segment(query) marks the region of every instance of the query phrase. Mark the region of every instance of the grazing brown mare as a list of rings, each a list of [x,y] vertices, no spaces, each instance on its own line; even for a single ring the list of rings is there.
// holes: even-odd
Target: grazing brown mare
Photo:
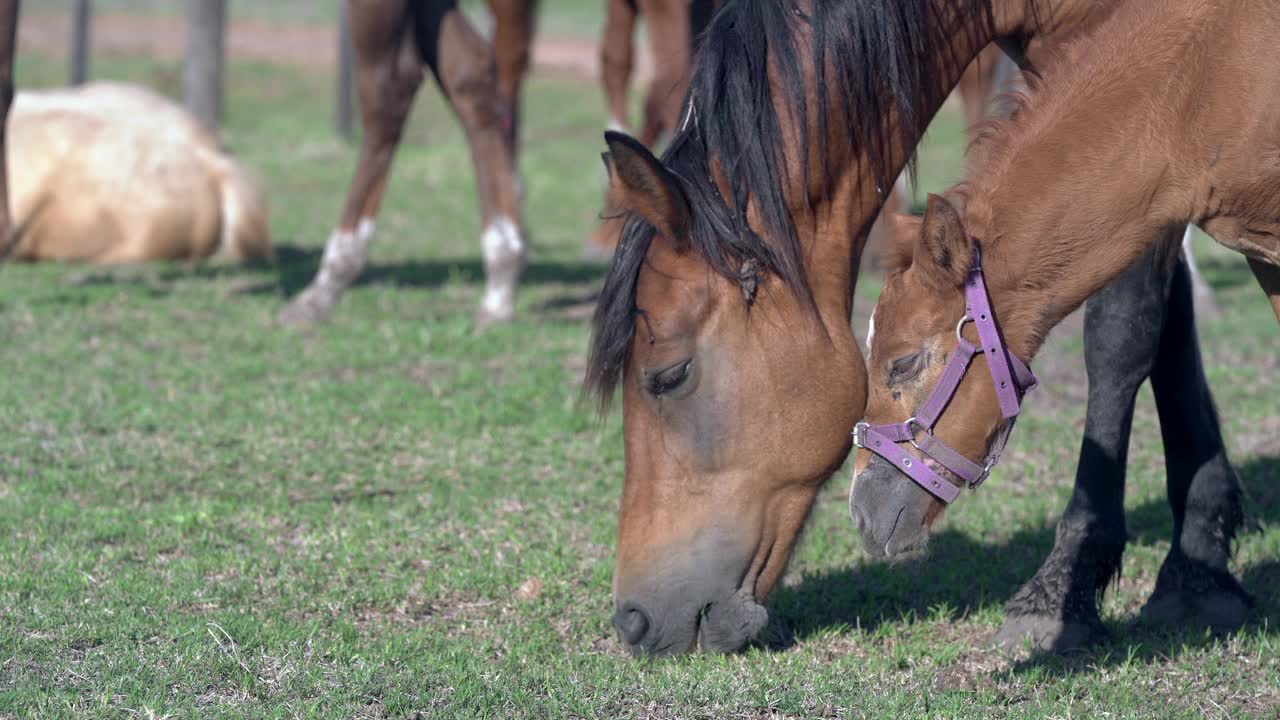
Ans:
[[[523,65],[527,63],[527,36],[523,50],[505,58],[507,100],[500,92],[494,51],[460,11],[455,0],[346,0],[345,8],[350,20],[363,133],[356,170],[338,223],[327,243],[319,270],[309,286],[281,313],[281,321],[290,325],[306,325],[326,318],[366,264],[375,218],[382,199],[395,150],[419,86],[429,68],[464,129],[471,150],[484,232],[482,240],[486,287],[476,319],[482,324],[509,319],[513,315],[516,286],[526,261],[527,248],[523,234],[514,156],[515,128],[515,100]],[[532,29],[532,9],[513,0],[493,0],[500,36],[513,27],[502,20],[512,13],[525,19],[525,34]]]
[[[1014,364],[997,346],[1025,362],[1032,359],[1053,326],[1148,252],[1172,260],[1183,225],[1194,222],[1224,245],[1243,253],[1280,319],[1280,128],[1280,90],[1272,80],[1280,73],[1280,6],[1268,1],[1129,0],[1093,32],[1067,44],[1009,120],[999,123],[976,148],[977,161],[950,199],[931,197],[923,222],[906,221],[900,265],[888,277],[874,316],[877,332],[870,350],[868,424],[896,424],[919,413],[958,343],[956,326],[974,305],[971,268],[978,253],[997,333],[966,372],[932,430],[916,421],[910,443],[886,442],[858,455],[853,503],[864,524],[892,527],[890,542],[919,545],[946,505],[907,476],[925,476],[916,446],[943,443],[961,455],[962,462],[929,460],[922,465],[950,484],[961,484],[953,469],[986,456],[1009,427],[1017,405],[1001,409],[995,377]],[[1196,614],[1209,624],[1230,627],[1241,623],[1247,600],[1226,566],[1234,520],[1213,523],[1215,515],[1238,514],[1238,486],[1193,481],[1175,494],[1171,477],[1170,498],[1175,514],[1174,543],[1145,614],[1159,618]],[[1160,588],[1195,567],[1203,568],[1176,593],[1159,593]],[[1132,342],[1146,331],[1135,317],[1117,342]],[[1166,451],[1197,439],[1165,433]],[[1174,396],[1169,408],[1157,393],[1160,415],[1181,411]],[[974,323],[963,324],[967,342],[976,340]],[[1194,344],[1194,335],[1172,341]]]
[[[645,655],[740,648],[765,625],[763,602],[781,576],[821,484],[840,466],[851,446],[849,431],[865,407],[865,365],[850,328],[854,282],[866,231],[924,129],[972,59],[995,39],[1016,51],[1035,35],[1076,28],[1100,7],[1089,0],[1037,3],[1018,0],[875,0],[814,2],[749,0],[726,3],[711,22],[695,60],[687,106],[689,123],[676,133],[661,161],[625,135],[607,134],[614,206],[632,212],[597,307],[587,381],[605,400],[621,384],[626,457],[614,582],[615,625],[628,648]]]
[[[720,0],[606,0],[606,18],[600,46],[601,78],[612,130],[629,132],[628,91],[631,79],[634,53],[633,37],[638,18],[645,19],[655,70],[645,96],[642,125],[637,137],[645,145],[651,147],[676,126],[688,82],[695,41],[704,29]]]

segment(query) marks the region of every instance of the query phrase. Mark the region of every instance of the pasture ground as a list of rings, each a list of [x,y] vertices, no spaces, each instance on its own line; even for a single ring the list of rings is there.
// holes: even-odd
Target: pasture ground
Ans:
[[[1158,717],[1279,717],[1280,700],[1280,332],[1241,260],[1205,241],[1200,258],[1227,314],[1200,329],[1233,460],[1248,490],[1248,523],[1232,566],[1259,603],[1246,628],[1230,636],[1138,625],[1135,620],[1170,541],[1160,437],[1149,392],[1141,395],[1129,469],[1129,545],[1121,578],[1103,602],[1111,640],[1078,657],[1001,656],[985,647],[1007,599],[1047,554],[1072,481],[1086,395],[1078,321],[1060,327],[1036,365],[1046,385],[1035,394],[1006,461],[988,484],[952,509],[927,560],[888,565],[865,557],[846,514],[847,472],[829,482],[773,606],[795,635],[790,647],[642,664],[622,655],[609,624],[612,553],[623,462],[617,412],[600,422],[577,394],[588,331],[584,318],[603,266],[581,258],[582,241],[600,205],[602,102],[592,81],[536,76],[526,91],[524,172],[535,252],[514,325],[477,333],[469,320],[482,281],[469,159],[459,131],[432,88],[424,92],[396,166],[369,269],[329,324],[305,335],[280,331],[273,316],[313,273],[355,157],[330,131],[331,78],[323,72],[237,62],[230,68],[227,140],[269,186],[280,263],[270,268],[159,265],[124,269],[12,265],[0,274],[0,717]],[[959,114],[948,108],[921,156],[923,185],[942,188],[961,165]],[[136,80],[177,95],[180,69],[174,61],[96,57],[94,76]],[[21,87],[57,84],[66,76],[61,58],[32,52],[18,62]],[[877,292],[869,276],[858,289],[861,326]]]

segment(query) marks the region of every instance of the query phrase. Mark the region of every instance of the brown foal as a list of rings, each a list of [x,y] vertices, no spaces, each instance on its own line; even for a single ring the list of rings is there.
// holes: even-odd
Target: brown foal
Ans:
[[[957,345],[956,326],[966,309],[962,288],[977,247],[994,312],[1009,350],[1023,360],[1031,360],[1051,328],[1155,245],[1172,260],[1183,225],[1194,222],[1222,244],[1244,254],[1280,319],[1280,128],[1280,91],[1271,80],[1280,72],[1280,8],[1270,1],[1127,0],[1097,29],[1064,45],[1010,119],[996,123],[974,147],[976,158],[967,179],[945,198],[931,197],[924,221],[904,220],[900,226],[904,238],[898,268],[889,274],[874,316],[876,331],[870,354],[868,421],[874,425],[911,417],[940,378],[947,357]],[[893,519],[896,537],[925,533],[945,507],[878,455],[858,453],[856,485],[895,485],[901,492],[855,494],[859,512],[871,522]],[[1005,423],[985,368],[968,373],[936,426],[935,437],[970,459],[982,458]],[[971,324],[963,332],[971,342],[975,336]]]
[[[486,285],[476,320],[483,324],[507,320],[513,315],[516,285],[526,263],[527,247],[523,234],[514,155],[515,107],[521,66],[527,62],[527,37],[524,51],[514,53],[502,63],[510,75],[501,93],[495,52],[460,11],[455,0],[346,0],[355,54],[357,87],[363,132],[357,165],[339,221],[325,248],[319,271],[308,287],[281,312],[281,321],[289,325],[307,325],[326,318],[365,266],[375,218],[385,189],[392,160],[415,95],[429,67],[462,125],[471,149],[484,232],[482,240]],[[495,17],[500,20],[513,14],[526,19],[525,31],[532,30],[531,10],[513,0],[494,0]]]

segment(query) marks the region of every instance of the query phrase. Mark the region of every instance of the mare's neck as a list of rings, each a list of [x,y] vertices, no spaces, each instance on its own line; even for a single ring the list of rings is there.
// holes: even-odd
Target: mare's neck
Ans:
[[[1031,41],[1039,37],[1072,32],[1110,11],[1097,0],[993,0],[990,19],[977,12],[957,13],[955,1],[938,0],[937,21],[949,24],[950,45],[932,48],[930,77],[936,78],[918,112],[922,125],[902,134],[896,112],[881,118],[857,118],[863,121],[885,123],[892,141],[888,177],[899,176],[930,121],[943,104],[973,59],[991,42],[1006,41],[1007,50],[1026,49]],[[875,174],[866,156],[858,152],[854,157],[828,158],[832,166],[849,168],[822,196],[823,200],[815,206],[814,222],[798,226],[808,273],[817,301],[829,325],[846,322],[851,314],[858,269],[870,228],[892,189],[892,181],[870,182]],[[839,137],[828,138],[827,148],[841,148],[844,143]],[[831,133],[847,133],[849,128],[831,127]]]

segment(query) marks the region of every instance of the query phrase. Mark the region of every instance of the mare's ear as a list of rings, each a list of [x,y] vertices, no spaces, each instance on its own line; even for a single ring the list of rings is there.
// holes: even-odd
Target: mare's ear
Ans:
[[[960,214],[949,201],[938,195],[930,194],[913,255],[912,265],[925,272],[943,287],[959,287],[964,283],[972,263],[972,250]]]
[[[607,131],[604,136],[610,151],[601,155],[609,174],[610,205],[614,211],[634,211],[654,227],[660,235],[668,239],[679,253],[687,250],[690,219],[690,206],[674,175],[664,168],[659,161],[638,141],[623,133]]]

